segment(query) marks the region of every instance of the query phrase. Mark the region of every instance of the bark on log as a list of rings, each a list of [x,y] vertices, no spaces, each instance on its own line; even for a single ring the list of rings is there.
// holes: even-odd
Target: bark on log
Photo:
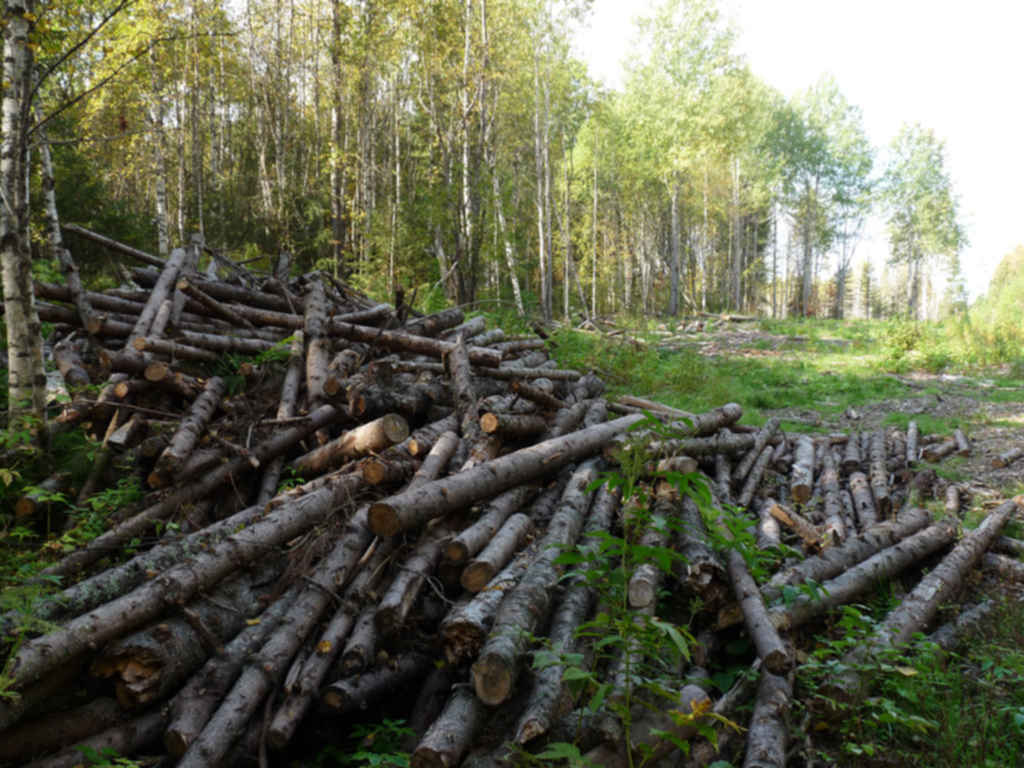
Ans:
[[[773,602],[781,598],[785,587],[797,585],[812,580],[820,582],[833,578],[876,553],[921,530],[931,522],[931,516],[925,509],[909,508],[902,511],[892,520],[882,522],[849,539],[840,546],[830,548],[776,573],[761,589],[766,602]]]
[[[860,530],[866,530],[874,526],[878,521],[878,515],[871,489],[867,476],[860,472],[856,472],[849,476],[848,484],[855,508]]]
[[[759,549],[764,550],[778,549],[781,545],[779,522],[771,514],[771,509],[779,503],[774,499],[769,497],[761,501],[758,507],[759,519],[757,533],[757,545]]]
[[[132,330],[130,340],[139,337],[143,337],[150,333],[152,325],[161,304],[171,296],[178,273],[185,262],[187,254],[185,250],[180,248],[173,251],[156,279],[149,297]],[[161,334],[154,334],[157,338]],[[126,351],[130,351],[127,344]]]
[[[253,622],[243,630],[224,648],[223,652],[210,658],[202,668],[190,678],[174,697],[169,708],[169,723],[164,733],[164,744],[169,754],[179,759],[202,731],[211,716],[238,677],[250,655],[256,653],[279,626],[280,622],[299,594],[300,586],[292,587],[276,600]]]
[[[379,634],[388,638],[394,637],[406,624],[407,618],[427,579],[433,572],[440,558],[443,542],[452,533],[449,525],[442,523],[426,530],[382,597],[375,611],[374,622]]]
[[[477,520],[445,544],[444,553],[446,560],[455,563],[463,563],[480,552],[497,533],[511,515],[528,503],[537,492],[536,487],[524,485],[504,492],[488,503]]]
[[[370,600],[384,573],[384,568],[392,554],[390,543],[377,540],[363,557],[365,561],[346,589],[343,599],[312,650],[296,672],[294,679],[285,689],[286,698],[277,710],[267,730],[267,740],[276,749],[283,749],[292,738],[308,708],[318,696],[324,679],[330,672],[346,638],[355,623],[359,605]]]
[[[600,450],[610,439],[642,418],[637,416],[626,416],[611,422],[552,439],[506,455],[462,473],[431,483],[376,503],[371,507],[370,524],[376,535],[389,536],[417,526],[431,519],[465,507],[483,498],[495,495],[517,485],[532,482],[572,462]]]
[[[909,467],[916,463],[918,459],[920,432],[916,421],[910,420],[907,430],[906,447],[906,465]]]
[[[329,326],[329,333],[349,340],[384,346],[390,349],[441,358],[450,353],[453,347],[453,343],[396,331],[380,330],[344,322],[336,317],[331,319]],[[497,368],[502,360],[501,353],[493,349],[473,346],[466,350],[471,362],[476,365]]]
[[[47,574],[66,575],[74,573],[95,561],[107,553],[111,547],[119,547],[131,539],[142,534],[157,520],[163,519],[184,504],[202,497],[250,468],[250,460],[245,457],[238,457],[222,464],[197,482],[189,484],[171,493],[162,500],[99,536],[84,548],[71,553],[54,566],[46,570]],[[312,413],[300,425],[281,431],[252,450],[252,456],[261,464],[282,453],[318,428],[331,423],[341,415],[333,406],[325,405]]]
[[[564,663],[558,660],[537,671],[529,697],[515,729],[515,742],[523,744],[547,733],[554,723],[572,707],[572,701],[563,682]],[[591,611],[595,591],[587,583],[587,572],[595,566],[585,559],[571,577],[559,606],[555,609],[549,634],[550,650],[557,660],[576,651],[576,631]],[[591,537],[610,529],[620,506],[620,494],[603,486],[598,491],[585,527],[580,548],[585,553],[595,553],[599,548],[599,543]]]
[[[825,536],[830,539],[832,544],[838,544],[847,538],[848,534],[844,520],[844,512],[840,496],[839,475],[835,460],[830,446],[824,445],[822,453],[822,471],[820,479],[822,491],[824,495],[824,517],[823,526]]]
[[[222,318],[233,325],[251,329],[255,327],[248,319],[240,315],[224,302],[216,300],[187,278],[178,281],[177,289],[202,305],[214,316]]]
[[[1003,580],[1024,583],[1024,563],[1017,559],[998,554],[988,552],[983,555],[981,562],[982,568],[988,573],[997,575]]]
[[[330,360],[330,341],[326,334],[327,318],[327,301],[322,281],[315,279],[309,283],[305,299],[304,332],[307,347],[306,358],[306,382],[307,396],[310,407],[317,407],[325,402],[326,395],[325,388],[328,367]]]
[[[439,632],[447,661],[453,666],[476,657],[487,638],[502,600],[518,583],[530,562],[530,557],[523,552],[511,562],[478,593],[457,603],[441,623]]]
[[[777,675],[787,674],[793,665],[793,658],[768,615],[762,595],[748,569],[741,552],[731,547],[726,556],[729,574],[735,597],[740,606],[748,633],[766,670]]]
[[[274,294],[249,289],[219,280],[205,280],[194,275],[189,280],[208,295],[216,299],[227,302],[232,302],[245,308],[264,308],[282,313],[291,313],[293,310],[288,301]],[[150,269],[139,268],[131,270],[133,277],[139,285],[147,287],[152,286],[157,275],[157,271]],[[294,310],[303,311],[303,306],[297,306]]]
[[[948,652],[954,650],[965,636],[977,630],[979,626],[992,611],[995,607],[995,602],[991,600],[986,600],[958,613],[954,620],[941,626],[928,636],[927,640],[936,644],[944,651]]]
[[[56,755],[33,762],[26,768],[77,768],[82,765],[84,747],[101,754],[106,750],[111,750],[119,756],[130,757],[151,743],[158,741],[167,717],[162,711],[157,710],[125,723],[114,726],[77,744],[72,748]]]
[[[0,741],[0,763],[26,762],[39,755],[45,755],[87,738],[120,723],[124,716],[119,704],[113,698],[98,698],[79,707],[56,714],[49,714],[4,732],[4,739]]]
[[[994,541],[991,547],[992,551],[997,553],[1004,554],[1020,558],[1024,558],[1024,541],[1019,539],[1002,536]]]
[[[1005,502],[991,512],[977,528],[967,533],[938,565],[932,569],[889,615],[879,625],[871,638],[863,645],[846,654],[844,660],[849,670],[834,682],[844,698],[856,700],[865,693],[865,682],[853,666],[885,649],[906,644],[914,633],[922,630],[933,618],[942,604],[946,603],[961,586],[964,576],[973,568],[1012,515],[1024,508],[1024,496],[1020,496]]]
[[[512,441],[532,438],[544,432],[548,427],[548,419],[538,414],[522,414],[489,412],[480,417],[480,428],[486,434],[497,434],[503,439]]]
[[[167,606],[186,602],[202,589],[218,581],[239,565],[264,556],[267,549],[290,539],[322,521],[334,510],[347,504],[363,481],[355,474],[338,474],[310,491],[282,494],[278,505],[261,519],[228,537],[131,592],[71,621],[49,634],[25,642],[14,658],[9,673],[15,686],[22,688],[83,652],[117,637],[129,630],[157,617]],[[0,703],[0,730],[13,722],[8,719],[9,705]]]
[[[459,335],[466,341],[483,333],[486,329],[486,319],[482,316],[477,316],[454,327],[442,331],[439,335],[444,340],[452,341]],[[482,343],[479,340],[475,343],[479,346],[486,346],[494,342],[490,341]],[[495,339],[492,341],[500,341],[500,339]]]
[[[90,385],[91,381],[89,374],[85,369],[81,358],[74,344],[70,343],[66,338],[53,345],[53,358],[69,392],[73,395],[79,390]]]
[[[884,430],[876,430],[871,436],[870,469],[870,485],[879,517],[885,519],[889,517],[892,510],[892,502],[886,465],[887,449],[886,436]]]
[[[804,504],[810,500],[814,485],[815,448],[813,440],[809,435],[800,435],[797,439],[790,483],[791,498],[795,503]]]
[[[409,454],[415,457],[425,456],[431,449],[434,444],[443,433],[458,430],[458,421],[454,413],[445,418],[418,430],[412,434],[407,442],[406,448]]]
[[[928,555],[948,545],[956,536],[956,527],[948,521],[942,521],[912,535],[896,544],[881,551],[838,576],[825,582],[813,597],[806,594],[799,594],[790,605],[770,608],[769,616],[778,629],[785,630],[796,628],[831,608],[848,602],[858,595],[872,588],[881,579],[888,578],[918,562]]]
[[[748,507],[751,503],[756,492],[761,483],[762,479],[775,450],[770,446],[766,446],[761,452],[746,478],[746,480],[740,494],[737,499],[737,506],[744,508]]]
[[[993,468],[1004,468],[1009,466],[1024,455],[1024,447],[1015,447],[993,458],[991,463]]]
[[[279,420],[291,419],[296,415],[299,388],[301,380],[304,346],[304,336],[300,330],[292,338],[290,346],[288,366],[281,388],[279,403],[275,416]],[[276,493],[284,463],[284,456],[280,455],[270,460],[264,468],[256,501],[256,505],[265,505]]]
[[[722,603],[729,591],[727,572],[720,558],[713,548],[700,510],[694,500],[687,496],[677,502],[678,531],[675,535],[677,542],[675,547],[681,557],[682,566],[677,576],[681,586],[700,596],[706,606],[712,610]]]
[[[959,516],[960,510],[960,495],[959,488],[955,485],[949,485],[946,490],[946,495],[944,509],[947,514],[954,517]]]
[[[345,533],[317,569],[306,587],[282,620],[282,628],[273,634],[243,672],[197,739],[192,743],[179,763],[179,768],[201,768],[218,763],[227,752],[242,728],[287,670],[290,661],[338,589],[347,581],[372,537],[365,525],[365,511],[359,510],[347,525]]]
[[[154,468],[148,479],[148,484],[153,488],[165,487],[177,473],[181,466],[192,452],[200,437],[212,420],[214,414],[226,390],[225,382],[220,377],[213,377],[207,380],[202,393],[195,401],[165,450],[158,459]]]
[[[412,754],[411,763],[412,768],[456,768],[473,742],[485,719],[486,709],[468,686],[461,686],[456,688],[440,716],[431,726]]]
[[[557,411],[565,407],[564,402],[551,394],[549,391],[536,385],[538,383],[531,384],[523,380],[518,380],[512,382],[512,389],[516,395],[529,401],[544,409],[551,411]]]
[[[389,697],[405,698],[413,685],[427,676],[432,666],[431,658],[423,654],[408,653],[357,676],[344,678],[334,681],[324,689],[321,702],[335,714],[340,715],[358,712],[385,700]]]
[[[104,678],[113,678],[118,701],[125,710],[137,710],[165,697],[176,689],[182,681],[205,661],[209,654],[222,652],[222,644],[233,637],[243,628],[246,618],[259,613],[261,606],[262,586],[280,575],[280,565],[272,563],[267,572],[239,574],[222,583],[205,598],[192,602],[182,610],[184,617],[172,617],[121,638],[106,647],[92,663],[91,670],[93,675]]]
[[[574,546],[583,526],[583,521],[591,500],[591,494],[586,490],[597,475],[597,462],[591,459],[577,469],[565,491],[558,509],[538,547],[538,554],[519,583],[503,602],[488,639],[471,671],[474,688],[480,700],[491,706],[502,703],[511,695],[529,636],[548,613],[552,592],[561,571],[554,561],[564,548]]]
[[[956,444],[957,451],[956,452],[958,456],[965,457],[970,454],[970,444],[964,432],[959,428],[954,430],[953,438]]]
[[[406,419],[397,414],[388,414],[346,432],[339,437],[293,460],[291,465],[295,472],[305,476],[317,475],[339,466],[347,460],[384,450],[406,439],[409,435],[409,427]]]
[[[950,438],[937,445],[929,445],[922,451],[922,456],[925,461],[932,463],[936,463],[957,451],[957,444],[954,439]]]
[[[753,445],[734,469],[733,479],[737,484],[747,478],[771,438],[779,428],[779,417],[771,417],[760,430],[756,433]],[[739,506],[746,506],[745,503]]]
[[[753,714],[751,719],[747,737],[747,748],[743,768],[785,768],[787,761],[788,728],[786,722],[786,718],[793,695],[793,686],[791,677],[774,674],[767,670],[762,670]]]
[[[843,473],[849,475],[860,471],[861,467],[861,439],[859,433],[851,433],[851,434],[844,447],[843,457],[841,467]]]
[[[464,567],[459,583],[469,592],[474,593],[484,588],[493,578],[531,538],[534,532],[534,528],[531,519],[522,513],[515,513],[508,518],[483,550]]]
[[[461,309],[454,307],[407,322],[402,329],[404,332],[421,336],[431,337],[440,335],[444,331],[454,328],[464,321],[464,314]]]

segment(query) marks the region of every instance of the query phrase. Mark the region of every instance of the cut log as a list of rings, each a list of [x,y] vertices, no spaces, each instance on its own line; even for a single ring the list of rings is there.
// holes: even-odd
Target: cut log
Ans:
[[[530,557],[523,553],[511,562],[480,591],[471,598],[467,598],[457,603],[441,622],[440,631],[446,659],[453,665],[475,658],[484,644],[493,624],[495,615],[502,600],[518,583],[530,562]]]
[[[846,700],[856,700],[865,693],[866,685],[854,665],[889,648],[901,646],[909,642],[913,634],[922,630],[936,614],[940,606],[947,602],[962,583],[964,576],[973,568],[1013,514],[1024,508],[1024,496],[1019,496],[1012,500],[1006,501],[990,513],[977,528],[965,534],[949,554],[921,580],[918,584],[880,624],[865,644],[847,653],[843,660],[848,669],[831,683]]]
[[[986,553],[982,556],[981,563],[982,567],[986,572],[996,575],[1002,580],[1024,584],[1024,562],[1004,555]]]
[[[574,546],[579,536],[592,494],[586,490],[597,476],[596,460],[589,460],[577,469],[565,491],[558,509],[538,547],[538,554],[519,583],[503,601],[488,639],[471,671],[473,686],[480,700],[491,706],[502,703],[511,695],[530,635],[547,615],[553,590],[561,573],[554,561],[565,548]]]
[[[160,709],[127,722],[119,724],[80,742],[73,747],[54,756],[38,760],[30,764],[30,768],[77,768],[82,765],[83,750],[90,750],[103,755],[108,749],[120,757],[131,757],[152,743],[159,741],[160,735],[166,722],[166,716]]]
[[[97,243],[117,253],[131,257],[142,263],[162,269],[165,265],[164,260],[158,257],[126,245],[105,236],[98,234],[78,225],[66,223],[61,225],[62,229]]]
[[[294,586],[276,600],[229,643],[220,654],[211,657],[201,669],[193,675],[174,697],[169,710],[169,723],[164,734],[164,743],[168,753],[177,758],[182,756],[204,727],[237,678],[250,655],[256,653],[277,628],[288,609],[292,606],[300,591],[299,586]]]
[[[994,552],[1004,554],[1020,558],[1024,558],[1024,541],[1019,539],[1001,536],[994,541],[990,549]]]
[[[936,644],[944,651],[949,652],[954,650],[966,636],[977,631],[982,622],[991,614],[996,604],[991,600],[985,600],[959,613],[954,620],[941,626],[928,636],[927,640]]]
[[[759,549],[764,550],[778,549],[781,545],[779,522],[771,515],[771,509],[779,503],[771,497],[763,499],[758,506],[759,521],[757,531],[757,545]]]
[[[274,633],[244,670],[202,732],[190,746],[179,763],[179,768],[201,768],[219,763],[246,723],[287,670],[290,661],[333,597],[334,591],[344,584],[358,564],[361,556],[370,542],[371,534],[365,526],[365,510],[359,510],[348,525],[345,533],[318,567],[307,586],[282,619],[282,628]]]
[[[946,492],[944,508],[945,513],[953,517],[958,517],[960,513],[960,492],[957,486],[952,484],[947,487]]]
[[[213,316],[222,318],[233,325],[250,329],[255,327],[248,319],[240,315],[224,302],[215,299],[186,277],[178,281],[176,289],[203,305]]]
[[[87,738],[122,722],[125,716],[115,699],[109,698],[98,698],[79,707],[57,714],[49,714],[6,731],[0,743],[0,760],[4,763],[19,763],[29,761],[35,756],[51,753]]]
[[[305,297],[304,332],[306,344],[306,382],[307,398],[311,408],[316,408],[323,404],[326,398],[325,388],[330,357],[330,341],[326,333],[327,319],[327,301],[323,284],[320,280],[314,279],[309,282]]]
[[[541,434],[548,428],[548,419],[538,414],[521,414],[489,412],[480,417],[480,427],[485,434],[497,434],[507,440],[521,440],[531,438]]]
[[[201,590],[217,582],[242,563],[264,556],[268,548],[289,540],[322,521],[337,508],[348,503],[362,483],[361,475],[339,474],[306,493],[302,491],[281,495],[279,505],[261,519],[174,567],[129,593],[73,620],[49,634],[25,642],[13,659],[9,674],[17,687],[30,685],[45,674],[89,649],[116,638],[128,631],[158,617],[167,605],[186,602]],[[3,702],[0,706],[0,730],[12,723],[6,718],[10,706]]]
[[[28,489],[15,503],[14,510],[16,518],[42,518],[48,516],[56,505],[65,505],[69,503],[63,496],[70,488],[72,477],[71,472],[56,472],[45,479],[36,486]]]
[[[779,417],[771,417],[760,430],[756,433],[753,445],[734,469],[733,480],[738,483],[746,479],[771,438],[779,428]],[[745,503],[739,506],[746,506]]]
[[[875,506],[875,502],[867,476],[860,472],[855,472],[849,476],[849,489],[854,505],[860,529],[864,531],[878,523],[878,514]]]
[[[295,472],[304,476],[320,474],[340,465],[350,459],[381,451],[406,439],[409,435],[409,427],[406,419],[397,414],[388,414],[346,432],[339,437],[307,453],[292,461],[291,465]]]
[[[844,474],[849,475],[861,471],[861,436],[857,433],[852,433],[844,446],[843,457],[841,464],[841,469]]]
[[[460,583],[467,591],[473,593],[478,592],[486,586],[494,577],[532,537],[534,529],[531,519],[520,512],[509,517],[482,551],[463,568]]]
[[[870,453],[870,485],[876,509],[880,518],[884,519],[888,518],[891,512],[892,506],[886,460],[888,454],[886,436],[884,430],[879,429],[871,434]]]
[[[445,544],[444,553],[445,558],[454,563],[463,563],[480,552],[497,533],[511,515],[527,504],[538,491],[534,486],[521,486],[504,492],[488,503],[477,520]]]
[[[195,401],[186,416],[161,455],[148,479],[149,487],[158,488],[165,487],[175,475],[196,446],[200,437],[212,420],[214,413],[226,390],[225,382],[220,377],[213,377],[207,380],[202,393]]]
[[[464,314],[461,309],[454,307],[407,322],[402,329],[405,333],[431,337],[440,335],[443,331],[455,328],[464,321]]]
[[[909,467],[917,462],[919,453],[919,446],[920,432],[916,421],[910,420],[907,430],[906,447],[906,465]]]
[[[449,354],[453,347],[453,343],[396,331],[386,331],[345,322],[336,317],[330,320],[329,333],[349,340],[379,345],[398,351],[426,355],[440,359]],[[499,351],[487,348],[473,346],[466,350],[472,364],[495,368],[499,366],[502,356]]]
[[[541,408],[551,411],[558,411],[566,406],[563,401],[555,397],[548,391],[538,386],[536,381],[532,384],[522,380],[512,382],[512,389],[518,396],[527,400],[535,404]]]
[[[333,713],[338,715],[358,712],[384,701],[389,697],[405,698],[414,684],[427,676],[432,666],[429,656],[409,652],[357,676],[344,678],[333,682],[324,689],[321,700]]]
[[[798,504],[805,504],[810,500],[814,485],[815,447],[812,438],[807,435],[801,435],[797,438],[793,465],[791,473],[790,485],[791,499]]]
[[[484,706],[468,687],[456,687],[442,713],[431,726],[412,754],[411,763],[412,768],[453,768],[457,767],[475,739],[485,719],[486,710]]]
[[[937,445],[933,444],[923,448],[922,456],[925,461],[932,463],[936,463],[957,451],[957,444],[954,439],[950,438]]]
[[[766,446],[762,450],[756,461],[746,476],[746,481],[736,501],[737,506],[743,508],[747,508],[751,503],[757,490],[761,483],[762,479],[775,450],[770,446]]]
[[[767,670],[762,670],[753,714],[751,719],[747,737],[747,748],[743,768],[785,768],[787,761],[788,729],[786,720],[793,694],[793,686],[791,677],[774,674]]]
[[[1004,468],[1009,466],[1015,462],[1024,455],[1024,447],[1016,447],[1004,452],[993,458],[991,463],[993,468]]]
[[[388,589],[381,598],[375,612],[374,620],[378,633],[385,638],[392,638],[405,627],[408,616],[428,577],[434,570],[440,558],[443,542],[452,533],[449,525],[443,523],[428,528],[423,534],[416,546],[401,567]]]
[[[292,338],[290,346],[288,366],[281,388],[279,403],[275,416],[279,420],[294,418],[297,410],[299,388],[301,381],[304,346],[304,337],[302,331],[297,331]],[[265,504],[276,494],[284,462],[284,456],[280,455],[270,460],[264,469],[256,502],[257,506]]]
[[[970,444],[964,432],[959,428],[954,430],[953,438],[956,444],[956,452],[958,456],[965,457],[970,455]]]
[[[828,548],[824,552],[806,559],[775,574],[761,589],[766,602],[773,602],[781,597],[786,586],[796,585],[813,580],[819,582],[833,578],[876,553],[921,530],[931,522],[931,516],[925,509],[910,508],[901,512],[891,520],[880,523],[849,539],[840,546]]]
[[[769,510],[769,514],[780,523],[796,533],[809,551],[817,552],[824,548],[830,543],[824,537],[822,531],[802,516],[780,504],[775,504]]]
[[[232,638],[243,628],[246,618],[260,613],[261,585],[276,578],[282,570],[272,563],[269,571],[258,575],[250,573],[239,574],[219,585],[208,597],[191,602],[183,611],[184,618],[170,618],[126,636],[107,646],[93,662],[91,668],[92,675],[103,678],[114,678],[117,700],[125,710],[138,710],[169,695],[213,653],[222,651],[222,644]]]
[[[535,481],[574,461],[598,451],[613,437],[642,418],[638,416],[626,416],[610,422],[546,441],[501,457],[456,475],[433,482],[373,504],[370,516],[371,527],[377,535],[390,536],[422,524],[428,520],[465,507],[483,498],[495,495],[515,486]]]
[[[889,578],[953,542],[956,535],[956,527],[948,521],[940,521],[879,552],[838,576],[823,583],[820,588],[814,591],[814,595],[800,594],[788,606],[777,606],[769,609],[769,616],[778,629],[785,630],[796,628],[833,607],[847,603],[857,596],[874,587],[880,579]]]

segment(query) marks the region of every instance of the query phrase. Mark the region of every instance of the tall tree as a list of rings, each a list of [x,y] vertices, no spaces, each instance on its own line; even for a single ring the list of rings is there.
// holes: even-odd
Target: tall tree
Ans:
[[[45,417],[45,375],[42,356],[41,327],[35,308],[31,268],[31,249],[29,231],[28,181],[29,139],[32,94],[33,44],[29,39],[36,21],[33,0],[6,0],[4,7],[3,53],[3,76],[5,84],[2,100],[2,142],[0,146],[0,242],[0,268],[2,272],[8,357],[8,392],[11,427],[24,417],[31,416],[42,422]]]
[[[907,300],[907,314],[916,320],[919,311],[922,270],[931,259],[953,259],[966,244],[966,235],[959,219],[958,203],[946,165],[944,144],[931,130],[917,124],[903,126],[890,147],[890,157],[884,179],[884,198],[888,211],[888,225],[891,263],[905,265],[909,270],[909,294]]]

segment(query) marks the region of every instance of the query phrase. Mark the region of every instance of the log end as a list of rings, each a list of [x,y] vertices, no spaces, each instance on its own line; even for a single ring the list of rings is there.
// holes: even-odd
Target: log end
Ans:
[[[492,412],[489,412],[480,417],[480,427],[483,432],[487,434],[492,434],[497,431],[500,425],[500,421],[498,415]]]
[[[169,366],[165,363],[160,361],[148,364],[144,370],[144,377],[147,381],[154,382],[164,381],[168,376],[170,372]]]
[[[811,498],[812,492],[811,486],[802,484],[796,484],[791,487],[791,493],[792,499],[795,503],[804,504],[808,502]]]
[[[371,530],[376,536],[387,537],[393,536],[401,532],[402,528],[401,520],[396,509],[384,502],[379,502],[372,505],[368,513],[368,522]]]
[[[513,682],[513,671],[502,656],[489,654],[480,658],[471,668],[471,673],[475,692],[480,700],[489,706],[497,706],[507,700],[511,693]]]
[[[475,593],[480,592],[489,582],[495,576],[495,570],[491,563],[483,562],[472,562],[463,569],[460,582],[464,589],[470,592]]]
[[[392,413],[384,415],[381,419],[381,427],[391,444],[397,444],[409,437],[410,429],[407,421],[402,415]]]
[[[180,758],[184,755],[195,738],[195,734],[190,734],[180,730],[172,724],[165,732],[163,742],[168,753],[175,758]]]
[[[36,510],[36,505],[34,501],[26,495],[17,500],[15,507],[15,516],[20,519],[32,516]]]
[[[363,463],[362,468],[363,479],[370,485],[379,485],[386,481],[389,475],[388,468],[385,463],[377,459],[371,458]]]
[[[450,563],[457,564],[464,562],[469,556],[469,551],[464,542],[456,538],[445,543],[443,553],[444,559]]]

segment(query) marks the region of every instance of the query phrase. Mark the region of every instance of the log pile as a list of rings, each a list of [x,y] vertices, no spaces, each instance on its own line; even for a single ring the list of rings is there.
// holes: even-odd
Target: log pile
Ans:
[[[503,764],[509,743],[537,753],[549,741],[576,740],[596,765],[627,765],[627,749],[674,761],[672,739],[697,739],[697,726],[753,700],[746,765],[783,765],[794,669],[809,628],[831,608],[856,599],[882,579],[939,564],[881,627],[864,655],[923,630],[971,568],[1000,568],[1000,554],[1022,545],[998,536],[1024,499],[1004,503],[958,545],[957,488],[923,482],[919,458],[971,449],[963,434],[943,443],[912,429],[814,436],[783,433],[774,418],[761,428],[743,427],[738,404],[694,415],[634,397],[609,404],[595,375],[558,369],[540,339],[512,339],[455,309],[412,319],[323,275],[262,279],[235,268],[229,281],[198,275],[202,249],[197,245],[132,271],[138,288],[74,295],[66,287],[40,284],[41,317],[57,324],[63,373],[72,399],[56,421],[56,430],[84,429],[102,442],[80,504],[129,473],[150,493],[118,514],[107,531],[56,560],[44,574],[64,587],[35,604],[31,628],[14,612],[0,617],[11,655],[0,705],[0,764],[77,765],[82,747],[167,757],[166,765],[286,764],[297,754],[316,754],[318,740],[354,718],[385,714],[409,720],[413,767]],[[607,644],[598,625],[579,631],[609,597],[601,583],[618,564],[609,536],[636,552],[676,553],[635,563],[623,587],[638,626],[689,613],[690,660],[649,658],[648,647]],[[760,679],[719,696],[707,679],[726,643],[744,634]],[[635,702],[630,744],[615,718],[581,709],[596,690],[565,682],[570,660],[593,668],[601,698]],[[652,668],[674,682],[656,708],[634,686],[637,668]],[[594,482],[607,470],[633,472],[646,495],[622,499],[619,489]],[[773,575],[753,572],[750,548],[776,559]],[[937,521],[921,506],[938,494],[951,514]],[[17,512],[31,521],[46,504],[27,495]],[[678,489],[705,479],[711,504]],[[54,475],[47,488],[67,488],[67,474]],[[798,586],[821,584],[816,596]]]

